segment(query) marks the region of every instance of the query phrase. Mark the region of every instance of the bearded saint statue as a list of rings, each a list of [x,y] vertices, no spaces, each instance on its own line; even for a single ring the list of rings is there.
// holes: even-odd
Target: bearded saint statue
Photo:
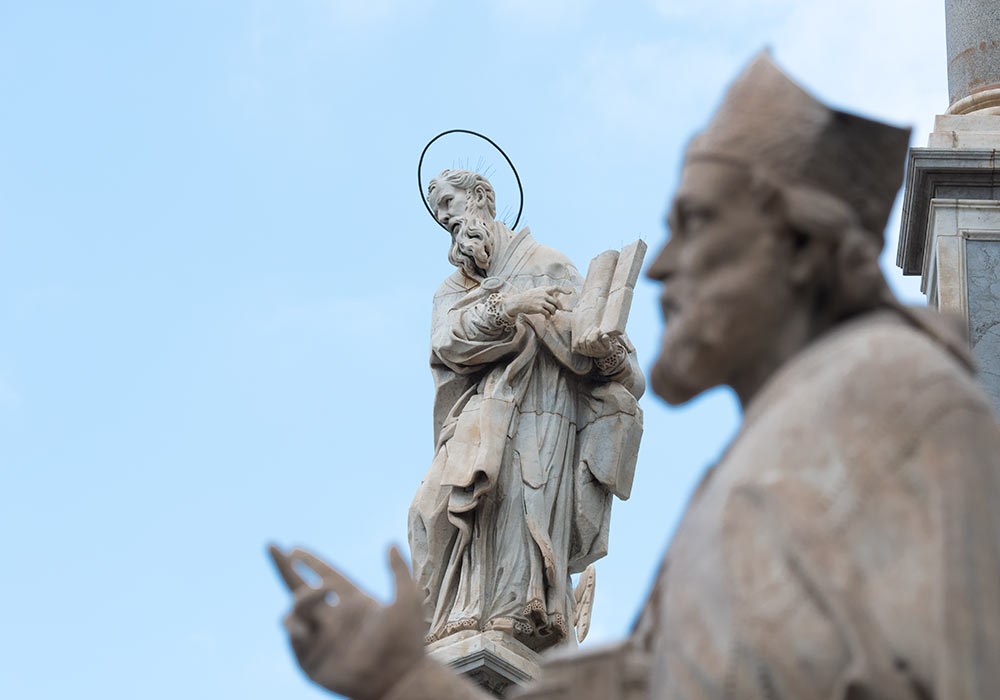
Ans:
[[[645,385],[628,340],[592,332],[574,347],[570,334],[571,311],[584,280],[565,256],[534,241],[527,227],[516,233],[495,219],[494,191],[484,176],[465,170],[445,170],[430,182],[427,197],[439,222],[452,233],[449,260],[457,267],[434,295],[431,340],[431,367],[436,387],[434,414],[435,457],[414,498],[409,514],[409,538],[415,579],[423,596],[429,642],[466,630],[502,630],[535,651],[574,638],[574,600],[570,577],[606,554],[612,493],[627,499],[641,432],[641,412],[636,402]]]

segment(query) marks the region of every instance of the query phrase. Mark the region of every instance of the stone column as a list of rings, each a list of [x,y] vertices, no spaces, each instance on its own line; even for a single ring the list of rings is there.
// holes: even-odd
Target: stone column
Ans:
[[[948,114],[965,114],[983,109],[997,109],[1000,105],[1000,3],[995,0],[946,0],[946,12],[948,71],[950,103]]]
[[[980,379],[1000,412],[1000,158],[1000,0],[946,0],[950,104],[944,115],[938,115],[927,148],[911,148],[908,161],[897,263],[907,275],[920,275],[930,305],[959,314],[968,322],[970,344],[979,368]]]

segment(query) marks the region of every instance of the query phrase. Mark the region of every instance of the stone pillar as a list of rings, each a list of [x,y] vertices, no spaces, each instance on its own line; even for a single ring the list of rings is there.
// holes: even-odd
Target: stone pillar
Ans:
[[[897,263],[906,275],[919,275],[930,306],[960,314],[969,324],[969,339],[982,383],[1000,412],[1000,158],[1000,2],[996,0],[946,0],[949,67],[950,106],[945,114],[937,116],[927,148],[911,148],[908,159]]]
[[[950,103],[948,114],[965,114],[982,109],[1000,107],[1000,1],[994,0],[946,0],[946,12],[948,71]]]

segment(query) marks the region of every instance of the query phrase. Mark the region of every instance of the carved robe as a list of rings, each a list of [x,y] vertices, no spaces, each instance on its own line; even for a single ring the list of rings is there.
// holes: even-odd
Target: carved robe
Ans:
[[[563,255],[534,241],[526,228],[515,236],[499,223],[486,280],[473,280],[459,270],[446,280],[435,295],[432,325],[431,365],[437,389],[434,414],[435,458],[410,507],[409,535],[414,575],[425,596],[425,609],[432,641],[461,630],[506,629],[531,648],[542,649],[570,637],[574,605],[569,577],[606,553],[612,492],[627,498],[641,431],[641,412],[633,395],[642,393],[642,378],[632,353],[623,370],[613,377],[602,377],[591,359],[570,352],[569,313],[561,311],[548,320],[539,315],[521,316],[512,331],[492,324],[485,305],[491,294],[509,295],[535,287],[557,285],[572,291],[566,306],[571,307],[583,283],[577,271]]]

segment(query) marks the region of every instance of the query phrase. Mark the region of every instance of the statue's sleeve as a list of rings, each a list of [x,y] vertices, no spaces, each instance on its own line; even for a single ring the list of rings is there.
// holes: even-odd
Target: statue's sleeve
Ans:
[[[504,318],[502,310],[495,295],[473,292],[454,303],[449,298],[435,300],[432,322],[431,341],[432,356],[454,372],[466,374],[514,355],[525,345],[528,329],[522,322]]]
[[[464,679],[457,676],[454,672],[426,656],[423,661],[400,680],[379,700],[490,700],[492,696],[488,695]]]

